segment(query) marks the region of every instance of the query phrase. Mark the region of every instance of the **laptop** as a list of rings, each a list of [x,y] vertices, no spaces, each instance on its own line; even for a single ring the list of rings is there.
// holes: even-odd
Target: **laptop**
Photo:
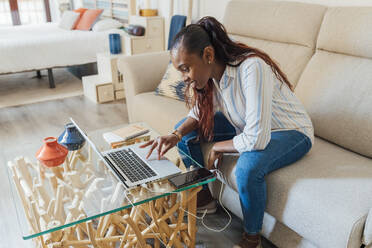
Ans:
[[[100,152],[95,145],[81,128],[77,124],[71,117],[71,121],[101,159],[107,167],[111,170],[118,180],[122,182],[126,188],[131,188],[149,182],[167,178],[182,172],[178,167],[166,158],[162,156],[160,160],[157,159],[157,152],[153,152],[148,159],[146,159],[150,146],[143,148],[139,148],[140,144],[136,144],[106,151]]]

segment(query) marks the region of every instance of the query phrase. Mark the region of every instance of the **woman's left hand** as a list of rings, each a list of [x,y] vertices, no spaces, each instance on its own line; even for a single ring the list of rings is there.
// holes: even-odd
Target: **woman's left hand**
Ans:
[[[214,145],[208,156],[208,160],[207,167],[208,170],[215,169],[219,167],[222,161],[223,153],[221,152],[216,151],[215,147]],[[218,162],[217,167],[214,166],[215,162],[218,158]]]

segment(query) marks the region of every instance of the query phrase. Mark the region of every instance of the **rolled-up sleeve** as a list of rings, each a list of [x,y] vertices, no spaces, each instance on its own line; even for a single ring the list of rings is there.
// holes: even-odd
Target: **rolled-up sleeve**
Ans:
[[[197,120],[198,121],[199,121],[198,114],[198,108],[196,104],[193,108],[191,108],[187,116]]]
[[[273,78],[274,74],[270,73],[271,68],[263,61],[258,59],[252,63],[247,63],[243,62],[239,71],[240,75],[242,88],[246,103],[245,110],[245,119],[244,117],[245,125],[243,131],[233,138],[233,144],[235,149],[240,153],[248,151],[265,149],[271,138],[271,125],[272,105],[273,83]]]

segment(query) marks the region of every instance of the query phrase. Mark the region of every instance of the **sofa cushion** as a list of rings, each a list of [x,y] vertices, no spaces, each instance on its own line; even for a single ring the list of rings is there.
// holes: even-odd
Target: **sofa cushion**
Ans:
[[[278,42],[295,44],[305,46],[312,48],[315,47],[316,38],[325,12],[327,8],[325,6],[312,4],[289,2],[261,1],[251,1],[233,0],[228,3],[225,13],[223,21],[228,33],[250,37],[263,40],[269,40]]]
[[[312,120],[314,127],[315,135],[319,136],[351,150],[367,156],[372,157],[372,72],[372,59],[369,59],[327,52],[319,50],[312,58],[301,77],[299,82],[295,90],[296,94],[303,103],[308,113]]]
[[[267,183],[267,207],[265,211],[305,238],[314,241],[319,247],[357,247],[355,242],[360,242],[366,217],[372,203],[371,191],[372,185],[372,171],[371,160],[355,153],[346,150],[316,137],[314,146],[307,155],[296,163],[273,172],[266,177]],[[237,155],[225,155],[221,169],[226,183],[236,191],[235,170]],[[203,145],[204,158],[211,145]]]
[[[182,74],[175,68],[171,62],[170,62],[164,75],[158,86],[155,90],[155,94],[163,96],[172,98],[176,100],[183,101],[185,101],[185,90],[186,86],[182,78]]]
[[[326,6],[316,5],[311,5],[303,3],[264,1],[246,1],[232,0],[227,6],[223,22],[231,38],[242,42],[250,46],[260,49],[265,52],[278,63],[280,67],[287,76],[292,85],[296,85],[301,74],[314,52],[317,37],[322,19],[326,10]]]
[[[295,88],[302,72],[307,64],[314,53],[313,49],[308,47],[302,46],[297,45],[289,43],[283,43],[265,40],[263,40],[237,35],[229,35],[233,39],[242,42],[252,47],[260,49],[268,54],[280,67],[287,76],[291,84],[292,84]]]
[[[335,7],[329,9],[326,13],[318,37],[317,48],[323,50],[339,53],[363,57],[372,58],[372,7]]]
[[[153,92],[139,94],[133,97],[133,105],[135,109],[132,113],[135,121],[144,121],[161,134],[168,134],[173,131],[176,123],[187,116],[188,110],[184,102],[173,99],[166,97],[155,95],[156,94]]]
[[[356,152],[372,157],[372,83],[372,7],[336,7],[329,9],[325,15],[318,39],[317,50],[301,76],[297,86],[295,92],[305,106],[313,122],[316,135]]]

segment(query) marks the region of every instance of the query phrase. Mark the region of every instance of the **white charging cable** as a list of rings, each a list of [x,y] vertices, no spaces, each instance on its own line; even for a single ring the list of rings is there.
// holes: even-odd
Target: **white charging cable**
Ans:
[[[219,229],[215,229],[207,226],[204,221],[204,217],[206,216],[208,210],[206,208],[204,211],[202,215],[203,216],[198,216],[191,213],[181,207],[180,208],[187,213],[196,218],[200,220],[201,220],[202,225],[207,229],[211,231],[217,232],[221,232],[225,230],[230,224],[232,220],[231,214],[229,212],[223,205],[221,200],[222,196],[222,193],[224,185],[222,182],[221,187],[219,194],[219,202],[221,206],[227,214],[229,216],[229,220],[228,222],[223,228]],[[144,188],[145,188],[151,192],[152,193],[165,193],[167,192],[155,191],[146,186],[148,185],[145,184],[140,185]],[[177,194],[180,192],[170,192],[169,193]],[[216,169],[217,173],[222,173],[217,169]]]
[[[152,227],[148,224],[142,215],[140,215],[140,216],[144,222],[141,222],[141,224],[144,224],[148,226],[148,227],[152,232],[155,236],[164,246],[165,247],[168,245],[166,244],[159,238],[160,234],[155,233],[155,232]],[[127,194],[128,193],[132,195],[127,189],[124,193],[124,194],[126,198],[132,206],[133,207],[135,207],[134,203],[130,200]],[[144,210],[141,205],[136,205],[139,206],[144,212]],[[153,215],[152,210],[150,207],[151,214]]]
[[[224,185],[225,184],[221,183],[221,187],[219,195],[219,202],[221,206],[225,211],[229,217],[229,221],[228,222],[223,228],[219,229],[214,229],[212,228],[207,226],[204,222],[204,218],[207,212],[207,208],[204,212],[202,216],[203,217],[199,217],[188,212],[188,213],[196,218],[201,220],[201,222],[205,228],[211,231],[217,232],[221,232],[225,230],[231,223],[232,219],[231,215],[228,210],[224,207],[221,200],[222,194],[223,189]],[[219,173],[221,172],[219,170],[215,170]]]
[[[230,224],[232,220],[232,218],[230,214],[226,208],[223,205],[221,201],[223,187],[223,183],[222,182],[219,196],[219,200],[220,204],[225,211],[228,215],[229,216],[229,220],[228,222],[223,228],[219,229],[214,229],[210,227],[207,226],[204,222],[204,218],[207,213],[207,209],[205,209],[203,215],[200,217],[189,212],[181,207],[182,210],[189,214],[197,219],[201,220],[202,225],[207,229],[211,231],[217,232],[221,232],[225,230]],[[156,234],[154,230],[153,229],[147,222],[141,214],[140,216],[142,219],[144,221],[139,223],[146,225],[151,231],[154,235],[165,247],[167,246],[159,236],[161,235],[157,233]],[[133,194],[129,191],[127,189],[124,193],[124,194],[126,198],[133,208],[135,206],[131,199],[128,196],[128,192],[131,196]],[[154,191],[149,188],[148,188],[146,184],[143,184],[142,187],[147,189],[148,190],[153,193],[166,193],[164,192],[160,192]],[[140,205],[136,205],[139,207],[144,211],[143,207]],[[169,193],[177,194],[180,192],[170,192]],[[152,212],[152,208],[150,208],[151,215],[154,216]],[[221,173],[217,168],[217,173]]]
[[[201,219],[201,221],[204,227],[209,230],[212,231],[217,232],[221,232],[223,231],[231,224],[232,218],[229,212],[223,205],[221,200],[222,196],[222,193],[224,185],[225,184],[221,183],[221,187],[219,195],[219,202],[221,206],[227,214],[229,216],[229,220],[228,222],[223,228],[219,229],[214,229],[207,226],[204,222],[204,218],[207,212],[207,210],[205,210],[205,211],[201,217],[199,217],[190,213],[187,213],[198,219]],[[177,145],[178,151],[193,162],[200,167],[202,167],[199,163],[181,149],[177,143]],[[212,171],[216,171],[216,173],[220,175],[221,178],[223,178],[223,176],[221,172],[217,167],[218,163],[219,163],[219,159],[215,161],[214,165],[216,169]]]
[[[223,228],[219,229],[215,229],[207,226],[204,221],[204,217],[206,216],[208,210],[206,208],[204,211],[201,217],[193,214],[186,210],[181,207],[180,208],[188,214],[196,218],[197,219],[201,220],[202,225],[208,230],[215,232],[221,232],[225,230],[231,223],[232,219],[232,217],[228,210],[223,206],[222,201],[221,201],[224,184],[222,182],[221,187],[219,194],[219,202],[221,206],[227,214],[229,216],[229,220],[228,222]],[[165,246],[168,246],[159,238],[160,234],[155,233],[153,229],[147,222],[141,214],[142,222],[139,223],[149,226],[148,227],[159,241]],[[180,192],[173,192],[155,191],[151,189],[146,185],[148,184],[142,184],[141,186],[149,191],[153,193],[159,193],[163,194],[166,193],[173,194],[177,194]],[[132,195],[127,189],[124,193],[124,194],[127,200],[128,200],[132,207],[135,207],[134,203],[130,200],[127,193],[131,194]],[[198,164],[194,159],[190,157],[186,154],[180,149],[178,150],[197,164]],[[218,173],[222,179],[222,174],[218,169],[214,170]],[[143,210],[144,210],[142,206],[140,205],[136,205],[138,206]],[[152,209],[150,208],[151,215],[153,216]]]

